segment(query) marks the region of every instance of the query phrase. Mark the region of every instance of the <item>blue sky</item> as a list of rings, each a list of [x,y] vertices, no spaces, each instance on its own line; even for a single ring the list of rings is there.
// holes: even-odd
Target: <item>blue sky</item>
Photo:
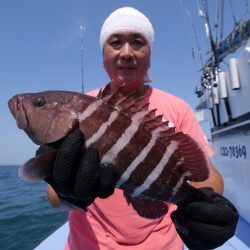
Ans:
[[[7,100],[17,93],[32,92],[37,92],[51,89],[81,91],[80,25],[86,28],[83,36],[84,52],[83,58],[84,68],[84,81],[85,91],[99,87],[107,82],[108,78],[102,66],[102,57],[99,45],[99,34],[103,21],[117,7],[130,6],[137,8],[146,14],[153,24],[156,35],[152,53],[150,73],[154,81],[151,86],[162,89],[180,97],[186,101],[194,108],[198,101],[193,91],[199,81],[200,75],[198,71],[201,65],[197,59],[193,60],[192,56],[191,29],[187,28],[179,0],[164,0],[160,1],[146,0],[81,0],[70,1],[66,0],[42,1],[26,0],[22,1],[6,0],[0,0],[0,136],[1,140],[0,151],[0,165],[23,163],[34,155],[37,146],[33,144],[23,131],[17,128],[15,121],[9,111],[7,105]],[[184,5],[191,11],[193,23],[196,27],[200,42],[204,52],[209,44],[204,35],[202,18],[197,16],[197,5],[195,0],[183,0]],[[244,12],[243,6],[245,0],[233,1],[236,18],[241,17]],[[232,17],[229,17],[224,26],[232,27]],[[212,12],[215,8],[215,0],[209,0]]]

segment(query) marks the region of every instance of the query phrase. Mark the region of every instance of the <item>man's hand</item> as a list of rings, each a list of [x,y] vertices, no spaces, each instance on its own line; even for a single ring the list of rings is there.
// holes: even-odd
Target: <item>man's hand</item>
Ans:
[[[112,164],[100,164],[100,158],[98,150],[91,148],[85,148],[84,134],[79,129],[75,129],[65,138],[62,144],[59,148],[56,160],[52,172],[51,176],[50,176],[44,180],[50,184],[55,191],[62,203],[68,207],[86,209],[95,199],[96,197],[105,198],[113,194],[116,182],[118,177],[114,167]],[[36,155],[39,155],[55,149],[44,143],[37,151]]]
[[[200,250],[213,249],[223,244],[234,235],[239,217],[239,213],[230,201],[229,201],[224,197],[214,192],[212,188],[200,188],[207,196],[211,198],[212,202],[192,202],[182,207],[178,207],[176,211],[171,214],[171,217],[179,234],[183,241],[189,249],[194,250]]]

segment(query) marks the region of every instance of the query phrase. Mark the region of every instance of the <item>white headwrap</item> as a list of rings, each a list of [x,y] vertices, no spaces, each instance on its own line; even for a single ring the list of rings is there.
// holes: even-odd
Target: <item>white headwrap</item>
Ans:
[[[130,29],[135,30],[142,34],[147,41],[150,47],[152,46],[154,39],[154,30],[152,25],[148,18],[142,13],[139,11],[131,7],[124,7],[116,10],[111,13],[107,18],[103,24],[100,35],[100,46],[102,50],[105,43],[112,33],[117,32],[115,31],[126,29]],[[148,74],[144,77],[144,82],[150,82],[152,81],[148,75]]]
[[[124,7],[116,10],[109,15],[105,21],[102,27],[100,37],[100,45],[102,50],[104,45],[104,44],[111,34],[119,30],[126,29],[132,29],[137,31],[141,33],[149,43],[150,47],[152,46],[154,39],[154,31],[151,23],[147,17],[142,13],[135,9],[130,7]]]

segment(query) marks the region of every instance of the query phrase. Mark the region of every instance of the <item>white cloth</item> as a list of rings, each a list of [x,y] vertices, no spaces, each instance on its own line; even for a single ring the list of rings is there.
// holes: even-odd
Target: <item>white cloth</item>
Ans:
[[[106,41],[110,36],[110,35],[116,31],[124,29],[130,29],[135,30],[141,33],[145,38],[148,42],[150,47],[152,46],[154,39],[154,30],[152,25],[148,18],[142,13],[136,9],[135,9],[131,7],[124,7],[116,10],[111,13],[107,18],[103,24],[100,35],[100,46],[102,50],[104,45]]]

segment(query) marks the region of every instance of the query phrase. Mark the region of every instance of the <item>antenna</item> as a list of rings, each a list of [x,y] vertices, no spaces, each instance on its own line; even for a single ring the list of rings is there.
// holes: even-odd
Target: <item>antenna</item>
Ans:
[[[83,32],[85,31],[85,27],[81,26],[80,27],[80,48],[81,64],[81,83],[82,93],[84,93],[84,74],[83,59],[83,52],[84,54],[83,45]]]
[[[214,41],[210,26],[210,23],[208,9],[207,0],[199,0],[201,4],[204,14],[205,22],[205,26],[207,29],[207,35],[210,41],[210,43],[211,49],[213,53],[214,61],[213,63],[215,67],[218,67],[219,62],[218,61],[218,56],[217,54],[215,41]]]

